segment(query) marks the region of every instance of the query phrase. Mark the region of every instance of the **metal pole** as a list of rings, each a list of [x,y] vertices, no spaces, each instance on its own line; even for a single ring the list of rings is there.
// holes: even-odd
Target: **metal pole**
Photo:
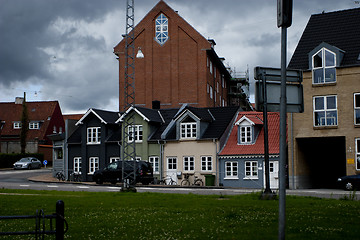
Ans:
[[[58,200],[56,204],[56,240],[63,240],[64,238],[64,203],[62,200]]]
[[[281,84],[280,107],[280,153],[279,174],[280,172],[279,181],[279,231],[278,240],[285,240],[285,224],[286,216],[285,218],[286,192],[286,120],[287,108],[286,103],[287,105],[286,92],[286,53],[287,45],[286,47],[287,39],[287,28],[284,26],[282,26],[281,31]]]
[[[268,116],[267,107],[267,95],[266,82],[266,78],[267,77],[263,76],[263,86],[264,102],[263,109],[264,129],[264,147],[265,171],[265,189],[264,194],[266,195],[271,193],[270,185],[269,172],[269,155],[268,136],[268,125],[267,114]]]

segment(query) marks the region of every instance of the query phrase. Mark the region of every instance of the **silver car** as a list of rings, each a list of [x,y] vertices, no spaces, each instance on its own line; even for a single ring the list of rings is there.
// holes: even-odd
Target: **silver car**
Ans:
[[[22,158],[18,161],[13,164],[15,170],[16,169],[28,169],[41,168],[42,164],[41,163],[37,158],[31,157],[24,157],[26,158]]]

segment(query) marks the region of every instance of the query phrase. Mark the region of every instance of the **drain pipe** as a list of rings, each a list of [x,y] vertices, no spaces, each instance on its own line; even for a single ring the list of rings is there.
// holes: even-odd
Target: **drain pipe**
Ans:
[[[293,113],[290,113],[290,126],[291,130],[290,128],[291,134],[291,153],[292,169],[292,189],[295,189],[295,177],[294,173],[295,175],[294,166],[294,140],[293,135],[294,137],[293,128]]]

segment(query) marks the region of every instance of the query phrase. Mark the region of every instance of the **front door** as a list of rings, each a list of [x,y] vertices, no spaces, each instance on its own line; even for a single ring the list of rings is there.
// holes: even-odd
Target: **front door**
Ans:
[[[279,172],[279,162],[277,161],[269,161],[269,175],[270,185],[270,189],[278,189],[279,187],[279,180],[278,176]],[[266,187],[265,172],[265,168],[264,171],[264,188]],[[265,161],[264,163],[264,168],[265,166]]]
[[[269,165],[270,181],[270,188],[273,189],[278,189],[279,187],[279,162],[277,161],[269,161]]]
[[[177,158],[175,157],[167,157],[167,163],[166,174],[165,178],[169,180],[166,181],[169,181],[171,177],[176,183],[177,181]],[[167,183],[168,185],[168,182]]]

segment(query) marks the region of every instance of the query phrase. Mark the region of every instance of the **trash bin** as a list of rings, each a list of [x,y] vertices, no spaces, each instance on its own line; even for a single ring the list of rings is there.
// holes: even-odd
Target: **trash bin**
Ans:
[[[205,186],[215,186],[215,175],[205,175]]]

